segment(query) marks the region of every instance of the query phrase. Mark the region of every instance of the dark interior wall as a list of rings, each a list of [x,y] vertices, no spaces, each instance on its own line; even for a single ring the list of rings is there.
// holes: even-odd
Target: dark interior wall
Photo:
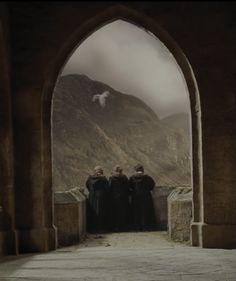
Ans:
[[[15,245],[14,222],[14,179],[13,156],[12,120],[11,103],[11,80],[10,73],[11,69],[10,60],[10,46],[9,37],[8,14],[7,8],[4,3],[0,3],[0,75],[0,205],[2,209],[0,221],[0,239],[3,244],[2,251],[3,255],[7,253],[12,254],[16,252]]]
[[[11,36],[11,51],[13,110],[14,126],[16,202],[17,225],[18,229],[38,228],[43,225],[50,227],[53,215],[47,206],[51,203],[47,201],[49,182],[44,182],[45,178],[50,181],[50,173],[45,177],[45,175],[50,168],[50,162],[42,156],[42,151],[46,147],[41,145],[42,139],[42,102],[45,83],[51,83],[53,88],[54,81],[47,81],[49,69],[54,65],[61,48],[82,25],[86,21],[88,26],[95,16],[113,5],[122,4],[138,11],[155,20],[161,27],[167,31],[178,44],[189,60],[193,69],[198,85],[201,99],[202,121],[203,167],[203,189],[204,222],[210,225],[236,224],[236,191],[235,187],[236,179],[235,171],[236,163],[236,126],[236,87],[235,83],[236,65],[236,4],[227,2],[99,2],[8,2]],[[61,65],[57,65],[59,74]],[[31,213],[25,216],[30,208]]]
[[[0,172],[0,179],[1,187],[0,192],[4,191],[3,190],[3,186],[8,184],[9,179],[7,176],[9,172],[4,164],[7,160],[7,156],[5,152],[8,145],[9,131],[9,118],[10,114],[9,109],[9,97],[10,93],[9,74],[9,58],[7,52],[7,36],[6,31],[7,33],[6,26],[7,28],[6,22],[7,10],[3,3],[1,3],[0,6],[0,66],[1,64],[0,73],[0,130],[0,134],[1,139],[0,154],[1,159],[0,164],[1,165]],[[1,193],[0,200],[0,204],[2,205],[4,204],[3,200],[3,196]],[[4,109],[7,108],[7,110]]]
[[[176,41],[190,60],[191,64],[196,72],[196,76],[200,87],[201,81],[206,75],[207,70],[211,68],[215,69],[214,73],[208,71],[211,75],[206,77],[210,79],[219,77],[219,71],[222,74],[230,72],[232,76],[233,65],[230,61],[235,54],[234,50],[235,42],[235,26],[234,13],[236,9],[235,3],[211,2],[207,3],[165,2],[124,2],[125,5],[135,9],[156,20]],[[10,8],[12,38],[12,48],[14,69],[14,73],[17,79],[14,79],[16,87],[33,84],[34,86],[36,79],[40,82],[43,78],[43,69],[49,65],[59,47],[83,22],[109,7],[123,2],[101,2],[97,3],[89,2],[69,2],[49,2],[45,3],[35,2],[30,3],[26,2],[8,4]],[[37,75],[32,75],[25,77],[24,73],[34,69],[37,64]],[[216,83],[215,78],[208,85]],[[200,68],[201,71],[196,71]]]

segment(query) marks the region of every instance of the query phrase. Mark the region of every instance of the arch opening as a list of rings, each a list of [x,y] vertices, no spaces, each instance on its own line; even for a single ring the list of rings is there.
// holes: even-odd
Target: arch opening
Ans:
[[[198,223],[202,221],[203,212],[202,205],[202,185],[201,178],[202,180],[201,139],[200,104],[197,86],[192,70],[188,61],[183,53],[173,39],[171,39],[167,33],[158,27],[156,23],[142,15],[141,15],[122,6],[112,7],[113,14],[111,18],[107,18],[108,14],[99,15],[97,18],[97,22],[92,24],[92,29],[91,26],[91,22],[84,25],[84,31],[82,27],[72,37],[69,43],[65,44],[61,50],[54,64],[51,68],[51,81],[49,78],[50,83],[46,83],[44,91],[44,98],[43,102],[44,106],[42,109],[43,111],[51,106],[51,101],[54,84],[52,81],[56,81],[59,77],[58,73],[61,72],[71,55],[71,51],[78,47],[78,41],[80,46],[84,40],[94,32],[104,26],[121,19],[140,27],[145,30],[149,30],[156,37],[161,40],[170,52],[171,52],[182,72],[188,89],[190,101],[191,112],[192,150],[192,163],[191,168],[192,172],[191,183],[193,187],[193,221]],[[51,116],[47,113],[44,122],[50,122]],[[50,133],[47,128],[44,132],[45,136]],[[50,138],[49,136],[49,141],[48,145],[51,145]],[[198,244],[196,241],[191,244]],[[47,139],[44,136],[44,138],[47,143]],[[51,163],[51,158],[49,162],[49,166]]]

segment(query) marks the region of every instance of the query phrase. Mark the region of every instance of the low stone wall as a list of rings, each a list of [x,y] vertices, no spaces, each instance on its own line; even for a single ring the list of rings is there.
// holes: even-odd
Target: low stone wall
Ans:
[[[155,212],[157,228],[157,230],[167,230],[168,220],[168,212],[167,199],[169,195],[176,187],[162,186],[156,186],[152,192],[153,201]]]
[[[55,225],[58,231],[58,247],[67,246],[79,243],[83,240],[86,234],[86,199],[84,195],[80,191],[77,187],[68,191],[62,192],[54,192],[54,203]]]
[[[190,241],[190,225],[192,217],[192,189],[189,187],[179,187],[174,190],[171,193],[168,197],[168,230],[169,238],[176,241]]]
[[[181,241],[189,240],[190,236],[190,226],[192,207],[192,193],[190,188],[185,187],[156,186],[152,192],[153,201],[156,218],[157,230],[167,230],[171,239]],[[83,194],[83,191],[79,188],[74,188],[67,191],[61,192],[55,192],[54,197],[55,211],[55,225],[58,230],[58,247],[67,246],[79,243],[86,237],[86,196],[89,194]]]
[[[86,199],[87,194],[84,194],[84,190],[76,187],[72,189],[70,191],[76,198],[79,203],[80,201],[78,208],[79,206],[79,236],[84,239],[84,237],[86,236],[87,228],[86,230],[87,225],[86,220]]]

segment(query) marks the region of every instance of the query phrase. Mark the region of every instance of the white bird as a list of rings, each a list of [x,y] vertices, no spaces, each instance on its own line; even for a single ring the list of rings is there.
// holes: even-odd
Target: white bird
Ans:
[[[92,100],[94,103],[97,99],[98,100],[101,106],[102,107],[104,108],[105,106],[107,97],[111,94],[110,93],[109,91],[105,91],[101,94],[97,94],[93,96]]]

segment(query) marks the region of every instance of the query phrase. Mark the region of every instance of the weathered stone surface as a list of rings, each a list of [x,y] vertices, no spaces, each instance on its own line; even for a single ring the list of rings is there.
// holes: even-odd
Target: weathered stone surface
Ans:
[[[236,281],[236,271],[235,267],[236,261],[236,250],[202,249],[188,246],[183,243],[176,243],[172,241],[167,241],[167,236],[165,232],[143,232],[141,233],[119,233],[102,235],[101,239],[95,239],[95,235],[89,235],[87,240],[79,245],[63,248],[57,250],[46,254],[24,255],[12,258],[4,258],[0,264],[0,280],[3,281],[109,281],[214,281]]]
[[[160,230],[167,230],[168,220],[168,214],[167,199],[169,195],[175,188],[176,187],[160,186],[156,186],[152,192],[152,194],[154,206],[156,218],[157,229]]]
[[[79,234],[80,240],[81,242],[84,238],[86,234],[86,217],[87,219],[86,212],[86,197],[87,195],[85,191],[81,188],[78,188],[76,187],[70,190],[71,194],[72,193],[79,203]]]
[[[79,190],[75,188],[75,189],[63,192],[55,192],[54,195],[55,217],[55,224],[57,228],[58,232],[58,247],[66,246],[78,243],[84,239],[86,232],[86,198]]]
[[[192,189],[187,187],[179,187],[172,191],[171,193],[168,197],[168,229],[169,237],[174,240],[179,241],[186,241],[190,240],[190,225],[192,217]]]

